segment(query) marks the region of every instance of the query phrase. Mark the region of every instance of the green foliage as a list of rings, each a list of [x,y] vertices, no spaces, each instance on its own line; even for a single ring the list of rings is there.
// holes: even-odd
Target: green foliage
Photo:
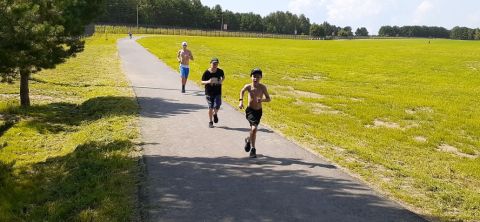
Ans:
[[[368,34],[369,34],[367,29],[364,27],[360,27],[362,28],[357,28],[356,32],[355,30],[355,35],[358,36],[368,36]]]
[[[99,5],[99,0],[77,0],[55,1],[35,1],[13,0],[0,1],[0,34],[1,38],[0,45],[0,74],[4,79],[19,74],[23,76],[21,89],[22,99],[22,105],[29,105],[28,94],[28,78],[30,74],[48,68],[53,68],[58,64],[64,62],[66,58],[70,57],[83,50],[83,41],[78,37],[84,32],[84,26],[92,20],[98,11]]]
[[[422,37],[445,38],[449,38],[450,34],[450,31],[442,27],[438,27],[434,26],[433,27],[423,26],[404,26],[400,27],[396,26],[382,26],[379,30],[379,36],[396,37]]]
[[[54,69],[44,70],[32,76],[31,93],[36,102],[27,109],[19,107],[15,97],[9,96],[18,94],[18,89],[4,83],[0,85],[0,221],[134,221],[136,212],[136,187],[138,171],[138,155],[135,150],[139,133],[137,123],[138,108],[132,91],[120,70],[120,63],[116,49],[116,36],[111,36],[110,40],[106,40],[101,36],[86,39],[85,51],[59,65]],[[5,120],[5,125],[1,126],[1,120]]]
[[[455,26],[451,31],[450,37],[453,39],[468,40],[480,40],[480,30],[479,28],[475,29],[471,29],[466,27],[461,27]]]
[[[273,33],[294,34],[296,29],[298,34],[308,34],[310,30],[310,21],[303,14],[299,17],[289,12],[285,12],[277,11],[278,12],[271,13],[264,18],[264,23],[266,32]]]
[[[391,197],[402,201],[423,215],[454,221],[480,221],[480,193],[480,118],[480,107],[478,103],[480,99],[480,59],[480,45],[475,42],[444,40],[434,40],[428,45],[424,39],[355,41],[308,41],[171,36],[144,38],[138,41],[176,70],[178,64],[174,56],[179,42],[186,41],[197,58],[191,65],[191,80],[199,82],[201,73],[209,66],[209,58],[216,56],[222,61],[220,65],[227,75],[223,91],[225,101],[235,106],[238,102],[238,93],[243,85],[249,82],[249,70],[259,66],[264,72],[263,82],[268,88],[273,101],[264,106],[264,117],[267,124],[292,139],[349,169],[386,193]]]

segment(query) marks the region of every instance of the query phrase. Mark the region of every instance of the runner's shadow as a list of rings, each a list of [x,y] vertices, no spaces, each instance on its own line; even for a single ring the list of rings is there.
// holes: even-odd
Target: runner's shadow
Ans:
[[[299,159],[289,158],[279,158],[267,156],[262,154],[257,154],[258,158],[263,161],[266,160],[267,163],[281,165],[281,166],[296,165],[300,165],[307,166],[310,168],[320,167],[325,168],[332,169],[336,169],[337,167],[331,164],[327,164],[313,163],[305,162]]]
[[[216,126],[216,128],[221,128],[221,129],[237,131],[245,132],[249,132],[251,130],[248,128],[234,128],[226,126]],[[275,133],[272,130],[264,128],[261,128],[256,131],[262,132],[269,133]]]
[[[186,103],[182,103],[177,100],[167,100],[159,98],[143,97],[138,97],[137,100],[141,108],[140,115],[145,117],[158,118],[164,118],[172,116],[181,115],[185,115],[202,109],[206,109],[205,105],[190,104]]]

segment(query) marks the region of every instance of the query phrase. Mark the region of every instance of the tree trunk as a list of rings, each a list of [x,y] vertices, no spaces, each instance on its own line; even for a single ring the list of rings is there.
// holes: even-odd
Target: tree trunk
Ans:
[[[20,71],[21,80],[20,83],[20,98],[21,106],[26,107],[30,106],[29,91],[29,87],[28,82],[30,74],[29,72],[25,71]]]

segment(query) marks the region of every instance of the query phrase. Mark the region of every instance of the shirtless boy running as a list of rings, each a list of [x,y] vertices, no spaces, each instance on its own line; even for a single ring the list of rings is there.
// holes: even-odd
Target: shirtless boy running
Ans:
[[[267,90],[266,86],[260,83],[260,81],[262,78],[262,71],[257,68],[251,71],[251,76],[252,84],[246,84],[242,89],[240,93],[239,104],[239,108],[242,109],[243,107],[243,98],[246,91],[248,92],[248,106],[245,110],[246,114],[246,118],[250,124],[250,133],[249,137],[245,138],[245,151],[248,152],[250,151],[250,158],[256,158],[256,150],[255,145],[257,129],[261,119],[262,115],[262,102],[270,102],[271,100]]]
[[[182,49],[179,50],[177,54],[177,59],[180,64],[180,71],[182,87],[181,93],[185,93],[185,86],[188,78],[189,72],[189,62],[190,60],[194,60],[192,52],[188,49],[187,48],[187,42],[182,42]]]

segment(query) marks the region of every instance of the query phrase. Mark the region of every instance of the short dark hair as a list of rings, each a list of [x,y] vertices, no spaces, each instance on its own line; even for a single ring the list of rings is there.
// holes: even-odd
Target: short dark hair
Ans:
[[[262,76],[262,70],[258,68],[256,68],[251,71],[251,75],[249,76],[258,75]]]

